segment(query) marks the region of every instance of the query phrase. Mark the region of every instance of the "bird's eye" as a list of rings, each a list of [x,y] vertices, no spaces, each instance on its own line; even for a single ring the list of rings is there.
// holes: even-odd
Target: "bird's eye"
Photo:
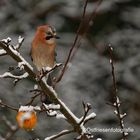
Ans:
[[[47,35],[51,35],[53,34],[49,31],[48,30]]]

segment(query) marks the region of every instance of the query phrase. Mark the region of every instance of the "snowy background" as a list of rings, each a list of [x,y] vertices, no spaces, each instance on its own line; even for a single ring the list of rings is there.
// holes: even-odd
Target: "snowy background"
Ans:
[[[109,63],[109,56],[106,47],[107,43],[112,43],[114,49],[115,67],[115,71],[117,82],[118,95],[120,96],[122,103],[122,111],[128,114],[125,120],[126,129],[129,127],[135,129],[134,133],[130,133],[129,140],[136,140],[140,139],[140,101],[139,103],[140,95],[140,15],[140,0],[104,0],[100,7],[96,18],[93,23],[93,25],[77,53],[70,67],[65,74],[62,81],[57,86],[57,90],[61,99],[65,102],[72,111],[79,117],[83,114],[82,101],[88,102],[92,104],[93,111],[97,114],[97,116],[94,121],[89,122],[87,126],[91,128],[117,128],[119,127],[117,119],[113,112],[113,108],[105,104],[111,100],[112,83],[111,74],[111,67]],[[79,24],[82,11],[82,7],[83,1],[81,0],[37,0],[0,0],[0,39],[11,37],[14,45],[16,43],[19,35],[25,37],[25,40],[20,51],[23,56],[33,65],[30,59],[29,52],[31,47],[31,43],[37,26],[48,23],[55,27],[61,39],[57,41],[57,62],[64,62],[67,56],[74,39],[77,28]],[[13,84],[11,79],[0,79],[0,99],[7,103],[16,107],[23,105],[28,102],[32,94],[28,91],[33,88],[33,82],[30,78],[19,82],[15,87]],[[28,132],[20,130],[14,135],[12,140],[29,140],[37,137],[42,139],[66,128],[71,128],[65,121],[47,117],[46,113],[42,113],[37,115],[39,116],[38,124],[34,131]],[[8,130],[8,129],[1,119],[4,115],[16,125],[15,117],[16,113],[15,112],[5,108],[0,108],[0,134],[4,136]],[[10,57],[0,57],[0,75],[7,70],[9,66],[16,66],[16,64]],[[116,133],[95,133],[95,137],[100,137],[104,140],[110,139],[111,140],[119,140],[120,135]],[[95,0],[89,0],[87,15],[88,13],[89,15],[95,5]],[[59,139],[72,139],[72,135],[69,135]],[[38,104],[37,100],[34,104]]]

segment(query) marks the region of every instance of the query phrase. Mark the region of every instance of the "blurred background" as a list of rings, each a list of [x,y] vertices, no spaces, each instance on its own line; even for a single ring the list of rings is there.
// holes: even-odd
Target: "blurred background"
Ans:
[[[82,100],[83,101],[91,103],[92,109],[98,116],[87,124],[87,127],[94,128],[119,128],[118,121],[113,112],[114,108],[105,104],[111,100],[112,85],[111,68],[109,61],[109,55],[107,49],[107,44],[111,43],[114,49],[115,69],[117,84],[118,94],[122,102],[121,110],[127,113],[124,123],[126,128],[133,128],[134,132],[129,135],[129,140],[140,140],[140,93],[140,53],[139,55],[140,47],[140,0],[104,0],[100,6],[96,17],[93,22],[93,24],[75,56],[69,68],[65,74],[61,82],[57,86],[57,90],[59,96],[74,113],[80,118],[83,114]],[[33,65],[30,59],[29,52],[30,52],[31,44],[37,26],[48,23],[55,27],[61,39],[57,41],[57,61],[64,63],[74,39],[76,31],[80,22],[81,15],[82,13],[84,0],[27,0],[0,0],[0,40],[11,36],[13,44],[17,44],[18,36],[26,37],[20,51],[26,60]],[[18,107],[27,103],[32,95],[29,90],[33,89],[34,84],[31,79],[21,80],[15,87],[12,79],[0,79],[0,99],[13,106]],[[30,140],[36,138],[42,139],[70,127],[64,120],[58,120],[54,118],[50,118],[44,113],[40,113],[38,116],[38,124],[34,131],[29,132],[19,129],[10,140]],[[0,108],[0,135],[5,136],[9,130],[2,119],[4,115],[14,124],[16,124],[15,115],[16,117],[16,112],[10,110],[5,108]],[[8,66],[16,66],[16,64],[10,57],[4,56],[0,58],[0,74],[1,74],[8,70]],[[95,139],[99,137],[105,140],[119,140],[121,135],[118,133],[92,133],[95,135]],[[89,0],[87,12],[87,17],[95,7],[97,0]],[[64,140],[69,140],[73,138],[73,135],[67,135],[59,139]],[[37,99],[34,105],[38,105]],[[78,135],[74,135],[75,138]]]

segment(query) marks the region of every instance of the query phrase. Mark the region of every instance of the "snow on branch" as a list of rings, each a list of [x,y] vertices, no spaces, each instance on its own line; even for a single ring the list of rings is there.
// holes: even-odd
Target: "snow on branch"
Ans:
[[[2,56],[7,55],[6,51],[3,49],[1,49],[0,52],[0,56]]]
[[[17,45],[14,46],[14,49],[18,51],[20,48],[24,40],[24,38],[20,36],[19,36]]]
[[[123,120],[126,115],[126,113],[121,113],[121,108],[120,110],[121,104],[119,97],[117,95],[117,89],[116,82],[115,71],[114,64],[113,53],[113,49],[111,44],[108,45],[108,46],[110,58],[111,69],[112,73],[113,90],[112,95],[113,99],[113,103],[107,103],[110,105],[114,107],[115,108],[114,112],[117,117],[118,117],[119,123],[121,129],[124,130],[124,120]],[[122,140],[126,140],[128,135],[128,133],[125,133],[123,130],[122,135]]]
[[[64,135],[69,134],[74,132],[74,130],[64,130],[55,135],[48,137],[45,138],[45,140],[54,140]]]
[[[44,82],[42,79],[38,81],[31,65],[21,56],[19,52],[12,47],[12,45],[4,43],[1,40],[0,42],[0,47],[4,49],[7,53],[9,55],[14,59],[17,63],[24,64],[24,65],[23,69],[24,67],[25,72],[27,72],[32,79],[39,85],[44,94],[45,94],[50,97],[50,98],[54,103],[55,104],[60,106],[60,110],[58,110],[62,113],[59,115],[57,115],[57,118],[62,118],[62,116],[64,116],[63,118],[66,118],[67,122],[69,122],[72,126],[74,128],[75,132],[79,133],[80,135],[85,133],[86,128],[83,126],[79,125],[79,120],[65,104],[65,103],[61,101],[58,97],[58,95],[55,90]],[[7,73],[4,75],[0,77],[4,77],[9,76],[14,78],[14,76],[9,73]],[[85,140],[87,140],[89,139],[86,135],[85,138]],[[15,77],[18,78],[20,77]]]
[[[51,104],[47,105],[44,103],[43,102],[44,109],[42,110],[46,111],[47,115],[50,117],[56,117],[58,119],[66,119],[66,118],[62,113],[58,112],[60,109],[60,105],[58,104],[59,105]]]
[[[29,76],[27,72],[26,72],[22,75],[18,76],[14,75],[9,72],[5,72],[4,74],[0,75],[0,78],[12,78],[20,80],[20,79],[27,78]]]
[[[24,77],[24,78],[28,78],[25,76],[30,76],[36,83],[40,88],[44,95],[46,95],[50,97],[50,98],[56,106],[48,106],[44,105],[46,110],[47,111],[51,114],[49,115],[53,115],[57,118],[65,118],[70,125],[72,126],[73,130],[64,130],[57,134],[53,136],[44,139],[46,140],[50,140],[55,139],[63,135],[65,135],[74,132],[78,133],[79,135],[80,140],[88,140],[93,137],[92,136],[86,129],[84,125],[88,120],[93,119],[96,117],[95,113],[92,113],[88,115],[90,108],[91,110],[91,105],[89,104],[84,104],[84,113],[83,117],[80,118],[82,119],[77,118],[75,115],[58,96],[60,94],[57,94],[55,90],[46,83],[43,79],[37,80],[37,78],[36,74],[33,70],[33,68],[22,56],[19,51],[20,46],[21,47],[24,40],[24,38],[20,37],[18,39],[18,44],[14,46],[10,44],[11,40],[10,38],[5,39],[1,41],[0,42],[0,48],[6,52],[3,53],[5,53],[15,60],[18,64],[18,66],[20,69],[25,71],[25,75],[21,75],[21,77],[18,76],[18,77],[10,73],[6,72],[4,73],[6,74],[1,75],[1,77],[6,78],[6,77],[10,78],[21,79]],[[80,24],[76,34],[75,39],[71,48],[69,52],[68,56],[66,60],[63,68],[60,74],[54,81],[53,85],[55,88],[55,86],[62,78],[66,70],[69,63],[73,56],[74,50],[79,46],[80,42],[84,36],[87,32],[91,23],[95,16],[97,12],[97,9],[102,1],[103,0],[98,0],[98,1],[97,5],[91,14],[86,25],[85,26],[86,28],[82,36],[81,35],[80,33],[83,28],[83,24],[85,19],[87,4],[88,4],[88,0],[85,0],[83,13],[82,16]],[[39,94],[32,98],[30,103],[38,96],[41,94],[39,92]],[[56,111],[60,111],[61,114],[60,114]],[[60,65],[56,65],[57,68]]]
[[[95,118],[96,116],[96,115],[93,111],[92,113],[88,115],[88,114],[91,109],[91,104],[87,103],[85,104],[83,101],[84,113],[84,114],[81,118],[79,122],[80,125],[84,125],[85,124],[90,120]]]

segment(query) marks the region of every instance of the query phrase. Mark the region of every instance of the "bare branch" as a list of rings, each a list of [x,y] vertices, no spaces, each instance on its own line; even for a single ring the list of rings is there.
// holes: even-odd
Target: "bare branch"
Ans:
[[[55,81],[55,84],[61,80],[65,72],[70,59],[73,51],[77,43],[78,41],[79,43],[79,33],[81,29],[81,27],[83,23],[82,22],[84,19],[86,11],[86,7],[87,7],[88,0],[86,0],[84,6],[84,8],[81,20],[80,24],[78,28],[77,33],[74,40],[73,44],[70,50],[67,58],[65,62],[64,66],[60,75]]]
[[[1,101],[3,100],[0,100],[0,101],[0,105],[1,107],[5,107],[15,111],[18,111],[18,108],[16,108],[7,104]]]
[[[39,93],[34,95],[35,96],[32,96],[30,101],[27,103],[25,104],[27,105],[31,105],[37,97],[41,95],[40,91]]]
[[[62,136],[72,133],[74,133],[74,130],[64,130],[55,135],[48,137],[45,138],[45,140],[54,140]]]
[[[96,17],[98,8],[102,2],[104,0],[98,0],[98,1],[95,7],[88,20],[87,19],[87,23],[86,21],[84,26],[84,19],[85,15],[84,13],[82,17],[83,17],[81,20],[81,22],[83,22],[81,26],[81,29],[84,29],[83,33],[81,33],[81,38],[80,38],[78,42],[77,40],[77,46],[75,46],[75,49],[74,47],[73,52],[71,56],[70,61],[70,63],[73,59],[81,44],[80,43],[83,37],[84,38],[85,37],[89,30],[89,28],[94,24],[92,24],[94,20]],[[85,10],[83,11],[87,11],[86,10],[84,7]],[[80,30],[79,33],[81,32]]]
[[[97,11],[98,8],[102,1],[103,0],[98,0],[98,2],[89,19],[87,23],[86,22],[86,26],[85,28],[84,26],[85,30],[84,32],[81,36],[80,33],[83,28],[83,26],[85,18],[86,10],[88,2],[88,0],[85,0],[85,2],[82,16],[81,21],[76,34],[73,44],[69,52],[68,56],[66,60],[63,68],[58,78],[56,78],[54,82],[54,87],[56,84],[56,83],[60,82],[67,68],[69,62],[71,61],[79,47],[80,47],[80,43],[85,34],[87,33],[90,26],[91,21],[95,18]]]

